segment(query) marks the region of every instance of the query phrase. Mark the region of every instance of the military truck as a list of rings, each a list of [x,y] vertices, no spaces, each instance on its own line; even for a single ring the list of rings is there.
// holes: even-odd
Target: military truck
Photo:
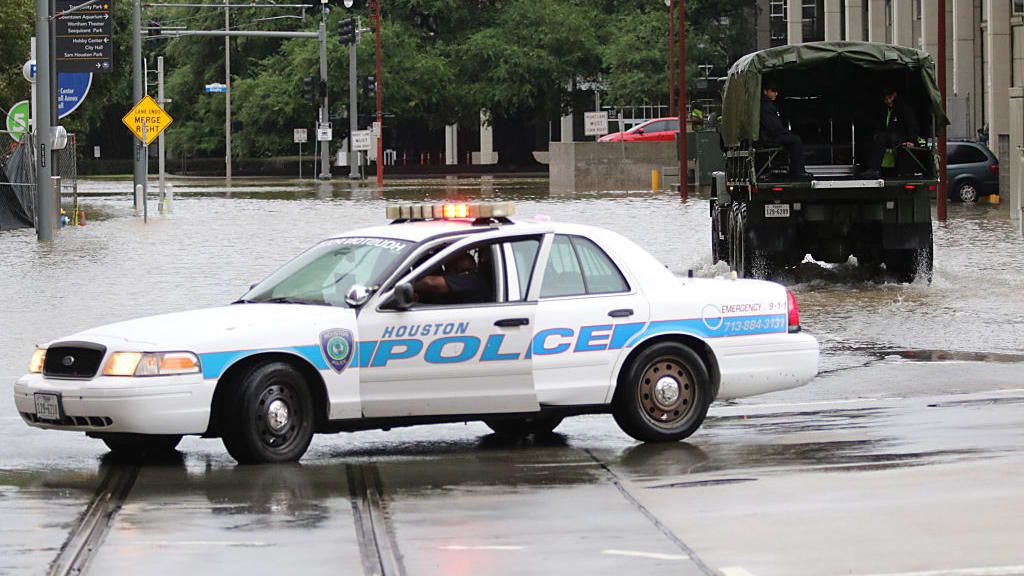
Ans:
[[[730,68],[725,86],[720,131],[726,171],[713,174],[710,208],[712,222],[711,247],[714,261],[724,260],[742,277],[769,278],[802,262],[808,253],[818,261],[841,263],[854,256],[860,266],[872,266],[908,283],[920,275],[930,281],[933,261],[931,203],[939,183],[934,141],[937,128],[947,124],[936,82],[933,58],[925,52],[901,46],[855,42],[815,42],[763,50],[742,57]],[[885,113],[882,93],[886,87],[894,87],[918,121],[920,139],[912,146],[895,148],[887,153],[880,173],[865,177],[874,132]],[[761,87],[770,83],[779,87],[782,97],[776,102],[791,131],[802,138],[808,177],[789,179],[787,150],[759,140]]]

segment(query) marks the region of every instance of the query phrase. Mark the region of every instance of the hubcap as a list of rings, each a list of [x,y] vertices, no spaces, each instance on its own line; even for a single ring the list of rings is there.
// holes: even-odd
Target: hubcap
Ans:
[[[278,399],[271,402],[267,410],[267,418],[270,428],[275,431],[279,431],[285,427],[288,423],[289,415],[289,410],[287,404],[281,400]]]
[[[655,389],[655,398],[658,403],[664,406],[670,406],[679,396],[679,384],[673,377],[663,377],[656,382]]]
[[[659,428],[674,429],[684,422],[692,412],[697,400],[697,392],[690,372],[680,363],[672,358],[663,358],[649,364],[640,377],[638,399],[639,407],[647,420]]]
[[[255,415],[255,426],[261,441],[266,447],[279,451],[287,450],[298,436],[299,425],[304,417],[294,391],[289,386],[274,384],[266,388],[260,395],[257,402],[257,411]]]

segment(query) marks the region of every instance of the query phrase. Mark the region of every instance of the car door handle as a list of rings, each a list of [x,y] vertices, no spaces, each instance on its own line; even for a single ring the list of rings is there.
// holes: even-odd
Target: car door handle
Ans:
[[[609,312],[607,316],[614,318],[628,317],[633,315],[634,311],[631,309],[617,309]]]
[[[524,326],[529,325],[529,318],[508,318],[506,319],[501,319],[496,321],[493,325],[500,327],[509,327]]]

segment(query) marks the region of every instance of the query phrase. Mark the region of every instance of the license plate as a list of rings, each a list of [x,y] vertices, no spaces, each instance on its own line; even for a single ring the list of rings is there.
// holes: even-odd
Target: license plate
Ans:
[[[764,206],[765,210],[765,218],[790,217],[790,206],[787,204],[767,204]]]
[[[59,394],[41,393],[35,393],[34,396],[36,415],[40,420],[55,421],[60,421],[62,418],[61,400]]]

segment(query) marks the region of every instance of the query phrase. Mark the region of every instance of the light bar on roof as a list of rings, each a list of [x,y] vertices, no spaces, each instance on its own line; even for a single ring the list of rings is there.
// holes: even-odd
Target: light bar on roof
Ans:
[[[469,219],[488,218],[506,218],[515,214],[515,204],[511,202],[501,203],[436,203],[389,205],[386,212],[388,218],[392,220]]]

